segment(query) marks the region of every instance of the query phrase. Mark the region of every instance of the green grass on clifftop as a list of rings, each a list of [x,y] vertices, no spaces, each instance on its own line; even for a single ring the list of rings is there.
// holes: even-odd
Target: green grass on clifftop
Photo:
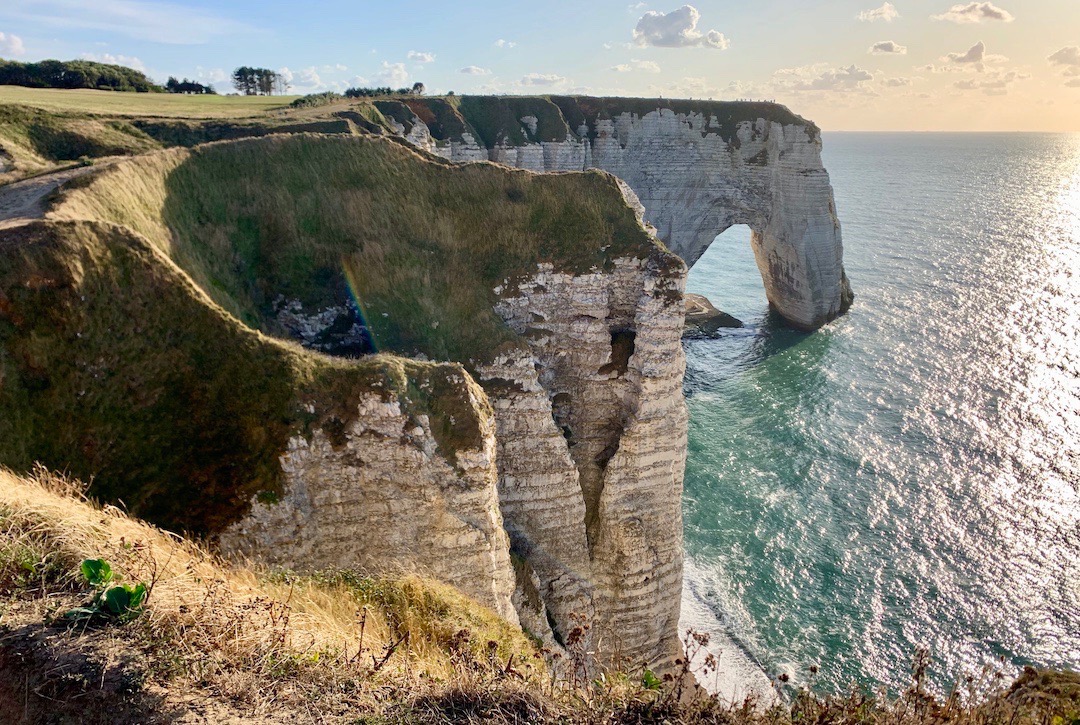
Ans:
[[[363,137],[336,138],[300,135],[204,146],[189,152],[174,151],[124,163],[70,193],[54,212],[55,217],[99,219],[125,225],[147,236],[182,267],[222,307],[251,326],[273,333],[272,307],[279,295],[300,300],[308,310],[341,303],[354,294],[382,350],[466,362],[489,358],[502,344],[517,344],[513,334],[494,313],[495,287],[534,271],[542,261],[575,274],[603,268],[620,254],[677,263],[637,222],[612,176],[603,173],[538,175],[488,164],[457,166],[419,154],[399,142]]]
[[[0,86],[0,104],[19,104],[52,112],[69,113],[77,112],[130,117],[232,118],[259,116],[269,111],[285,109],[297,96],[250,96],[196,95],[157,93],[128,93],[83,89],[41,89],[16,86]]]
[[[430,415],[436,439],[450,463],[455,449],[477,445],[478,422],[463,368],[378,355],[356,362],[313,354],[250,330],[216,306],[146,240],[123,228],[91,222],[37,223],[0,232],[0,447],[0,465],[27,471],[37,462],[93,480],[92,493],[104,501],[123,501],[130,511],[170,529],[212,534],[242,516],[254,495],[280,493],[280,457],[290,436],[308,434],[312,428],[341,429],[355,419],[359,394],[373,392],[400,401],[405,412]]]

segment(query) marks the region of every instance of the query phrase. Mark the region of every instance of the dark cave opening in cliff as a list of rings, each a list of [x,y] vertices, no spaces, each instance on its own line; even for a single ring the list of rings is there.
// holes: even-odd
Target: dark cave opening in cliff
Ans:
[[[756,327],[767,317],[768,303],[763,282],[752,251],[750,226],[736,225],[720,233],[705,252],[690,269],[687,284],[687,293],[703,295],[718,309],[738,319],[749,327]]]

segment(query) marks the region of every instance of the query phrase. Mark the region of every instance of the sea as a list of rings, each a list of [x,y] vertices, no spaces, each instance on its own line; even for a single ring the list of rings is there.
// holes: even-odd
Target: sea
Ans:
[[[682,627],[711,635],[709,648],[720,655],[721,671],[705,683],[729,698],[767,691],[785,674],[789,687],[806,684],[825,692],[842,692],[853,686],[899,692],[910,683],[912,658],[925,651],[931,688],[945,693],[967,676],[998,672],[1009,678],[1025,665],[1080,669],[1080,134],[824,134],[823,151],[842,224],[845,266],[857,298],[849,314],[811,335],[788,330],[769,312],[745,226],[724,231],[690,272],[688,287],[746,324],[715,339],[686,341],[689,448],[684,501],[686,566]]]

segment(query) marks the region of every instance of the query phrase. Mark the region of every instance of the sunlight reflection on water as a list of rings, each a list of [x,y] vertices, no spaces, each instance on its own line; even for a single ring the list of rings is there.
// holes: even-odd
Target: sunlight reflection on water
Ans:
[[[692,271],[689,287],[749,324],[721,340],[688,342],[687,390],[692,418],[685,507],[687,550],[706,600],[728,630],[766,667],[803,675],[810,664],[821,663],[825,683],[843,687],[851,680],[902,687],[914,646],[931,645],[939,686],[1002,655],[1012,665],[1080,666],[1080,237],[1080,137],[1055,135],[858,135],[827,135],[826,156],[844,225],[847,267],[858,297],[850,315],[814,336],[786,331],[767,315],[745,228],[726,232]]]

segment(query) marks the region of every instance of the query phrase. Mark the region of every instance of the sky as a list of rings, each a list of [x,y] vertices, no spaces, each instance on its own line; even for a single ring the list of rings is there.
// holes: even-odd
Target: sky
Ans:
[[[421,80],[431,93],[579,94],[777,100],[829,131],[1080,131],[1080,0],[999,0],[956,3],[948,0],[694,0],[692,4],[595,0],[399,2],[239,0],[2,0],[0,7],[0,57],[22,61],[82,58],[132,65],[162,83],[171,75],[213,83],[220,92],[229,92],[228,73],[239,64],[274,68],[290,79],[293,94],[345,89],[351,85],[408,85]]]

